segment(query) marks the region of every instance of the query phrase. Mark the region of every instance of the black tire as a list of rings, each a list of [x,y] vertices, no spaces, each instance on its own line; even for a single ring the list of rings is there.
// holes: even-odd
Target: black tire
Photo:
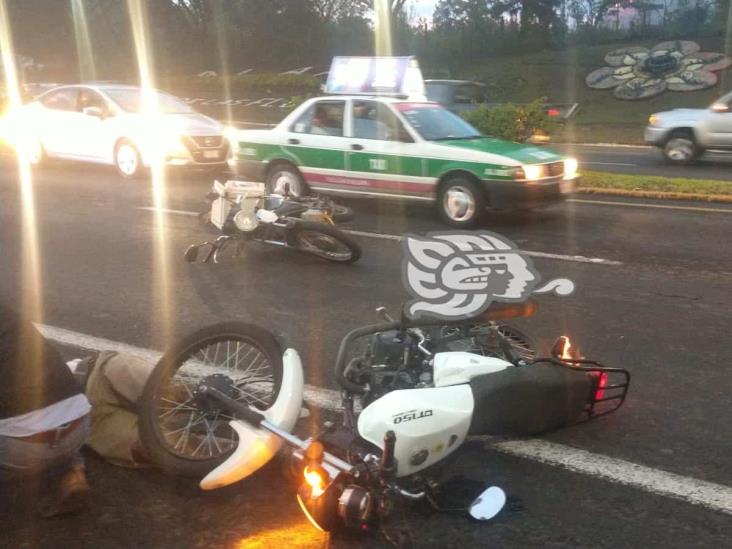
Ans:
[[[140,406],[139,424],[141,440],[153,462],[168,473],[184,476],[201,478],[226,460],[236,447],[236,437],[224,412],[213,405],[194,398],[195,385],[180,380],[169,383],[183,367],[188,368],[183,377],[189,379],[202,369],[199,382],[213,373],[223,374],[232,384],[226,388],[232,397],[265,410],[277,398],[282,380],[282,348],[272,334],[257,326],[239,322],[226,322],[213,325],[195,332],[175,343],[158,362],[146,384]],[[247,387],[246,383],[235,388],[230,373],[269,372],[266,382],[258,380],[259,387]],[[200,424],[202,419],[206,429],[206,436],[198,448],[210,438],[214,444],[208,443],[209,456],[197,456],[198,450],[190,451],[200,438],[200,434],[192,433],[192,427]],[[239,358],[240,346],[236,348],[236,364],[230,369],[233,343],[246,344],[249,348],[244,358]],[[226,361],[218,369],[215,364],[223,344],[227,344]],[[186,423],[185,430],[173,443],[170,436],[176,433],[166,430]],[[257,352],[246,370],[238,370],[238,365],[252,353],[252,349]],[[161,402],[170,402],[173,406],[161,412]],[[176,401],[176,393],[186,399],[182,402]],[[215,355],[209,357],[209,350],[216,346]],[[257,369],[250,370],[256,363]]]
[[[138,149],[131,141],[124,139],[117,143],[114,150],[114,163],[119,175],[126,179],[139,179],[145,174],[146,170],[144,166]],[[126,168],[128,160],[131,166],[134,162],[134,167]]]
[[[300,251],[311,254],[326,260],[339,263],[353,263],[361,257],[362,250],[359,244],[336,227],[322,223],[299,221],[290,234],[288,239],[291,245]],[[333,250],[333,246],[339,246],[341,250]]]
[[[443,222],[455,228],[474,228],[482,218],[486,207],[486,201],[484,192],[477,182],[465,176],[460,175],[451,177],[440,186],[437,198],[437,205],[439,216]]]
[[[276,163],[267,171],[266,182],[267,193],[285,195],[285,189],[283,188],[286,183],[289,187],[289,194],[294,197],[305,196],[309,194],[309,190],[305,181],[298,169],[290,164],[284,163]]]
[[[349,207],[343,205],[337,204],[332,204],[330,218],[336,223],[345,223],[349,222],[353,220],[355,215],[353,209]]]
[[[674,130],[664,144],[663,151],[663,155],[667,162],[676,165],[687,165],[695,163],[704,151],[698,145],[692,132],[688,130]]]

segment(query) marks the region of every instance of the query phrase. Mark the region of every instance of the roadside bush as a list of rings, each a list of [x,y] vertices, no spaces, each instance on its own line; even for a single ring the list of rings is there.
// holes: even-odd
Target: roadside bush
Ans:
[[[518,142],[525,142],[536,133],[550,133],[552,129],[552,122],[544,110],[545,99],[541,98],[524,105],[508,103],[497,106],[483,105],[465,114],[464,118],[482,133],[501,139]]]

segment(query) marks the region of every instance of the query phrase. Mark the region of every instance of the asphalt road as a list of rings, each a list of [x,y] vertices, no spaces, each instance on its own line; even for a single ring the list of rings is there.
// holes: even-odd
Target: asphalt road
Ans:
[[[553,148],[574,155],[578,158],[583,169],[587,170],[658,176],[721,180],[732,182],[732,153],[714,152],[706,152],[696,164],[688,166],[676,166],[666,163],[659,149],[648,147],[588,145],[575,145],[555,144]]]
[[[535,264],[544,279],[562,276],[573,279],[578,290],[570,297],[541,297],[537,315],[516,323],[533,335],[544,352],[559,333],[571,334],[586,356],[630,369],[633,379],[628,403],[612,416],[554,433],[545,440],[681,476],[695,483],[732,487],[730,412],[732,401],[728,362],[732,352],[732,247],[728,245],[732,222],[732,208],[689,202],[647,202],[577,195],[575,200],[548,210],[520,216],[494,214],[484,227],[512,239],[523,249],[538,253]],[[156,250],[158,230],[149,183],[120,181],[109,169],[58,163],[35,174],[35,206],[42,266],[39,293],[44,305],[44,324],[145,348],[160,349],[164,342]],[[173,334],[181,334],[222,319],[242,319],[285,334],[303,356],[308,384],[334,389],[331,370],[338,341],[347,331],[375,319],[374,308],[382,304],[395,311],[406,296],[400,281],[401,250],[397,241],[360,235],[364,256],[355,266],[332,265],[284,250],[252,246],[241,259],[217,265],[187,265],[181,257],[185,247],[208,237],[189,214],[165,214],[163,231]],[[644,547],[655,544],[671,547],[717,547],[727,545],[732,534],[732,515],[659,494],[658,490],[627,486],[497,451],[492,441],[477,440],[462,448],[454,473],[502,486],[512,498],[510,508],[493,523],[476,524],[454,515],[435,515],[417,506],[405,509],[406,523],[422,547],[462,546],[467,547]],[[118,469],[89,456],[94,505],[85,515],[39,522],[21,499],[0,498],[0,547],[156,548],[179,547],[380,547],[372,539],[337,535],[329,539],[308,527],[294,499],[294,490],[284,484],[275,466],[249,480],[217,492],[201,494],[191,482],[153,472]],[[7,159],[0,164],[0,290],[10,293],[20,284],[22,258],[31,257],[21,238],[20,190],[12,163]],[[350,228],[358,232],[394,235],[442,229],[428,207],[353,201],[358,216]],[[210,183],[204,176],[170,177],[168,209],[199,211]],[[66,345],[67,357],[84,352]]]

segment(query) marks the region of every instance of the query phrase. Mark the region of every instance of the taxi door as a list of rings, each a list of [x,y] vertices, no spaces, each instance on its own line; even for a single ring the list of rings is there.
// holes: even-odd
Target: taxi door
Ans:
[[[317,189],[338,188],[342,186],[345,167],[345,152],[348,146],[344,134],[344,126],[346,107],[346,100],[327,99],[314,102],[290,127],[284,137],[283,147],[291,158],[297,159],[299,169],[310,188]]]
[[[419,146],[402,123],[387,104],[378,101],[366,99],[351,99],[350,104],[350,121],[348,147],[346,154],[346,168],[349,179],[353,181],[353,190],[363,194],[401,198],[419,198],[430,199],[435,184],[428,178],[424,177],[424,163],[418,152]]]

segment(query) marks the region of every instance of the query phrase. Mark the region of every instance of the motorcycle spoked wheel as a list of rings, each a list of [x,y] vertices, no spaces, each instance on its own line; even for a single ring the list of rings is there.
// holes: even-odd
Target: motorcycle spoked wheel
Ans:
[[[293,229],[288,239],[292,246],[300,251],[314,255],[332,262],[345,263],[353,263],[361,257],[362,251],[360,245],[334,226],[312,222],[300,221]]]
[[[499,342],[495,340],[489,335],[487,340],[478,336],[476,342],[472,338],[468,338],[449,343],[442,348],[438,347],[436,352],[445,351],[463,351],[506,359],[504,354],[499,345]],[[497,328],[498,332],[503,336],[518,353],[523,360],[530,364],[536,357],[536,347],[532,338],[517,328],[509,324],[500,323]]]
[[[226,393],[232,398],[263,410],[271,406],[279,393],[282,379],[282,348],[269,332],[259,327],[239,322],[227,322],[213,325],[197,331],[174,344],[157,363],[146,384],[140,405],[140,438],[153,462],[168,473],[184,476],[201,478],[228,458],[237,446],[237,435],[228,424],[232,417],[211,400],[196,394],[196,389],[203,381]]]

